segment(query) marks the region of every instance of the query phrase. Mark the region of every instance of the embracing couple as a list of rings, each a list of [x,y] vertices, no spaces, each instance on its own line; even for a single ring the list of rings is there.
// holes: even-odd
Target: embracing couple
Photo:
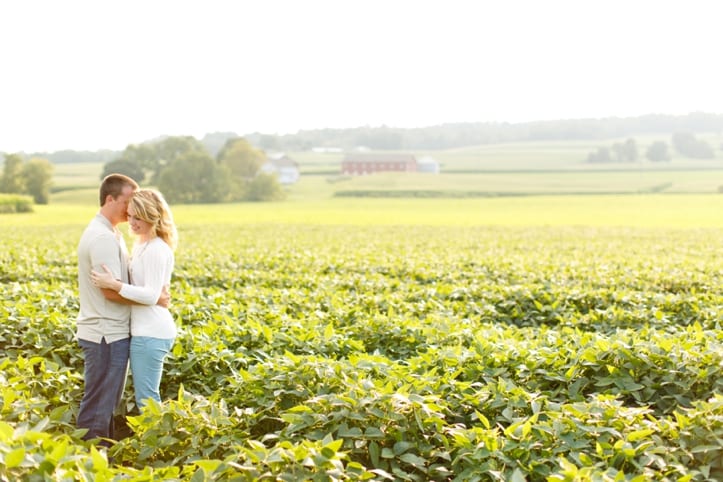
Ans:
[[[160,192],[149,189],[141,189],[132,178],[119,174],[111,174],[103,179],[99,192],[100,209],[83,232],[78,247],[78,273],[80,308],[77,320],[77,337],[84,356],[84,392],[77,418],[77,427],[87,429],[85,440],[100,438],[102,445],[109,445],[114,438],[114,413],[122,397],[130,361],[136,404],[140,410],[149,398],[160,402],[159,389],[164,360],[176,338],[176,327],[168,307],[170,302],[169,289],[174,262],[177,232],[169,207]],[[137,240],[129,257],[123,237],[117,226],[126,220]]]

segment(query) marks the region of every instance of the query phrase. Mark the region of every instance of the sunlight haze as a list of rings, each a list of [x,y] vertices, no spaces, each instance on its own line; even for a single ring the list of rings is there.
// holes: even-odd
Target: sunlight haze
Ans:
[[[636,116],[650,114],[723,113],[723,68],[719,57],[721,5],[718,1],[504,1],[290,1],[130,1],[118,2],[32,0],[0,3],[0,47],[4,69],[0,81],[0,152],[118,149],[162,135],[192,135],[199,138],[210,132],[284,134],[304,129],[370,126],[419,127],[456,122],[522,122],[541,120]]]

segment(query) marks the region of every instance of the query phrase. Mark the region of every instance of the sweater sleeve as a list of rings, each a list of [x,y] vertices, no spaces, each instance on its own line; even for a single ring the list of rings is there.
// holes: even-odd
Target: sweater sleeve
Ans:
[[[122,297],[145,305],[155,305],[159,298],[164,285],[168,283],[170,276],[168,269],[172,262],[172,252],[168,249],[163,249],[167,247],[162,241],[149,247],[142,260],[142,283],[137,285],[133,284],[123,284],[119,292]]]

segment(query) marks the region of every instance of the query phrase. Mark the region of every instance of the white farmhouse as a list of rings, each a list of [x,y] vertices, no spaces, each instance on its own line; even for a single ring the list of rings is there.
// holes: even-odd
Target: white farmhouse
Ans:
[[[424,156],[417,160],[417,172],[431,173],[438,174],[440,170],[439,162],[433,158],[428,156]]]
[[[280,184],[285,185],[296,183],[300,177],[300,172],[298,164],[286,155],[282,153],[267,155],[267,161],[260,167],[261,172],[277,175]]]

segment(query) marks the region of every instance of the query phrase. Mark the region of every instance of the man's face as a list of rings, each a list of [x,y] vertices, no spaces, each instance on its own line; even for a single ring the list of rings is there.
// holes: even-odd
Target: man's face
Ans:
[[[119,196],[115,199],[111,198],[110,202],[112,203],[112,221],[116,224],[122,222],[126,222],[128,218],[127,213],[129,202],[134,192],[133,186],[125,186]]]

